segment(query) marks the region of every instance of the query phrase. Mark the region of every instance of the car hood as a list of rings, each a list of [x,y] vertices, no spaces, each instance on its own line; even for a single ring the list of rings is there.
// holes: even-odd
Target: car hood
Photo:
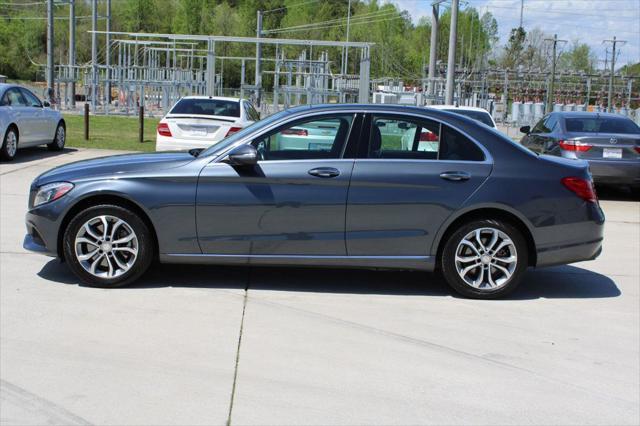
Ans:
[[[196,158],[187,152],[161,152],[157,153],[129,154],[111,156],[79,161],[54,168],[38,176],[33,183],[38,186],[53,182],[64,181],[75,181],[95,178],[118,177],[161,169],[175,168],[191,162]]]

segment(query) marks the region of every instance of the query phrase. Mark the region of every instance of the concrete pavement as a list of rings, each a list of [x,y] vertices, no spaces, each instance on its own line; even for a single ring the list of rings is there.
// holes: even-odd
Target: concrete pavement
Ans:
[[[19,151],[19,163],[0,163],[0,424],[141,424],[416,424],[640,424],[640,204],[619,193],[606,193],[602,204],[608,219],[603,255],[595,261],[528,272],[524,284],[508,300],[476,301],[458,298],[434,275],[414,272],[204,267],[158,265],[135,287],[112,290],[81,288],[63,263],[26,252],[21,248],[28,186],[36,175],[58,164],[113,153],[99,150],[68,151],[57,155],[38,149]]]

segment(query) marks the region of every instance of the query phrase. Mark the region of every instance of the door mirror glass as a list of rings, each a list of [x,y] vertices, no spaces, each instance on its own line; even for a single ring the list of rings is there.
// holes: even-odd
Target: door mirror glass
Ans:
[[[242,145],[235,148],[229,153],[228,158],[228,163],[235,166],[249,166],[256,165],[258,160],[258,154],[256,149],[253,145],[247,144],[246,145]]]
[[[520,127],[520,132],[525,134],[529,134],[531,130],[530,126],[526,125],[528,126],[524,126]]]

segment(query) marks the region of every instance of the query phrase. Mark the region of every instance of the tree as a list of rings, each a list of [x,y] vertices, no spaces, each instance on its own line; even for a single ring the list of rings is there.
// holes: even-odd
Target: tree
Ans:
[[[518,27],[511,30],[508,42],[505,47],[503,55],[500,61],[501,67],[513,69],[518,65],[524,49],[524,45],[526,37],[526,33],[522,27]]]

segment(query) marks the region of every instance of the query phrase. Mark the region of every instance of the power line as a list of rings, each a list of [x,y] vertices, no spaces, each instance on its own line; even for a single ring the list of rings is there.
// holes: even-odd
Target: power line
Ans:
[[[322,25],[334,24],[335,23],[345,22],[349,19],[345,18],[337,18],[331,20],[323,21],[315,23],[298,25],[294,26],[263,31],[263,34],[282,32],[287,30],[296,29],[305,29]],[[384,11],[373,12],[352,17],[350,19],[352,22],[370,18],[376,18],[397,13],[397,10],[390,10]]]
[[[319,1],[317,0],[310,0],[302,2],[289,6],[285,6],[268,10],[264,11],[261,12],[264,14],[269,13],[273,13],[275,12],[293,8],[301,6]]]
[[[342,23],[340,24],[334,24],[316,27],[308,28],[294,29],[288,30],[278,31],[278,33],[285,33],[303,31],[307,31],[319,29],[324,29],[336,27],[340,27],[346,25],[346,23]],[[355,25],[359,25],[373,23],[389,21],[399,19],[403,19],[402,15],[389,18],[381,19],[353,23],[349,24],[352,26]]]

